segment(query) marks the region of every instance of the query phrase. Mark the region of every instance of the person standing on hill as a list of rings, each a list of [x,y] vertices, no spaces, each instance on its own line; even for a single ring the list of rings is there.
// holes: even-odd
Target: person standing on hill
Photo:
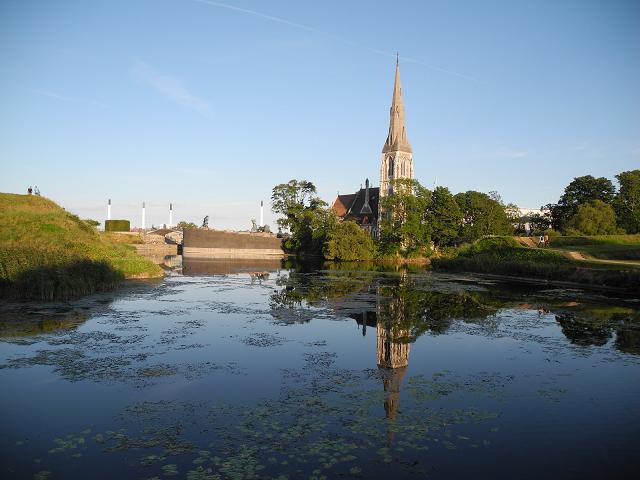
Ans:
[[[32,195],[32,191],[33,191],[31,186],[29,186],[28,191],[28,195]]]
[[[40,192],[37,186],[37,184],[34,188],[34,192],[33,192],[36,196],[40,196]]]

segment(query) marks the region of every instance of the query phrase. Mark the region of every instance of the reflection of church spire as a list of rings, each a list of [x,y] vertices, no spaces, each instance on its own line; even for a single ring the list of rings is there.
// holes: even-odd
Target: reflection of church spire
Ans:
[[[377,304],[377,365],[382,377],[385,394],[384,408],[387,420],[395,421],[399,409],[400,397],[400,388],[408,365],[410,346],[408,342],[401,341],[409,336],[409,332],[400,328],[399,323],[403,315],[402,298],[392,298],[384,304]],[[393,431],[388,431],[388,441],[392,444],[394,435]]]

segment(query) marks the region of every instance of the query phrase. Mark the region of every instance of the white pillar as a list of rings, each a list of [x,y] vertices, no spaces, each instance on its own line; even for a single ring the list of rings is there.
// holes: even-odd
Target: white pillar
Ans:
[[[260,220],[259,225],[260,227],[264,226],[264,212],[263,201],[261,201],[260,210]]]
[[[173,216],[172,203],[170,203],[169,214],[169,221],[168,228],[171,228],[173,225]]]
[[[107,220],[111,220],[111,199],[108,200],[107,213]]]
[[[143,202],[142,205],[142,219],[141,226],[142,230],[145,230],[145,202]]]

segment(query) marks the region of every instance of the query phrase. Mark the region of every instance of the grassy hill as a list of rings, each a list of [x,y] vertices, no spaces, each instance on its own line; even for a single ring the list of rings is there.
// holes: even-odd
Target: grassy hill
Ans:
[[[162,271],[158,266],[138,255],[132,247],[116,243],[102,237],[96,229],[44,197],[0,193],[0,296],[27,299],[63,299],[113,288],[126,278],[148,278],[162,276]]]
[[[581,253],[588,257],[592,257],[597,259],[616,260],[640,260],[640,235],[604,235],[600,236],[588,236],[578,237],[572,236],[552,237],[550,244],[552,248],[570,251],[576,251]]]
[[[492,237],[479,240],[473,244],[461,247],[453,257],[435,259],[432,263],[434,269],[443,271],[474,272],[562,282],[579,283],[592,286],[612,287],[636,294],[640,294],[640,265],[607,263],[594,260],[574,260],[554,249],[526,248],[510,237]],[[633,249],[633,242],[625,246]],[[554,238],[552,245],[558,240]]]

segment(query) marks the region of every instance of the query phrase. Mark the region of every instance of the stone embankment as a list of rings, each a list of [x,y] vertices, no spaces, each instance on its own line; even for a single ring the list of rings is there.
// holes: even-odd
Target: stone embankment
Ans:
[[[193,229],[184,229],[183,253],[184,257],[203,258],[235,258],[239,259],[254,258],[282,258],[284,254],[281,244],[281,239],[272,234],[256,232],[239,232]]]
[[[140,237],[144,243],[133,245],[137,253],[153,261],[158,264],[162,264],[166,256],[179,254],[179,247],[182,242],[182,232],[168,229],[162,229],[141,234]]]

